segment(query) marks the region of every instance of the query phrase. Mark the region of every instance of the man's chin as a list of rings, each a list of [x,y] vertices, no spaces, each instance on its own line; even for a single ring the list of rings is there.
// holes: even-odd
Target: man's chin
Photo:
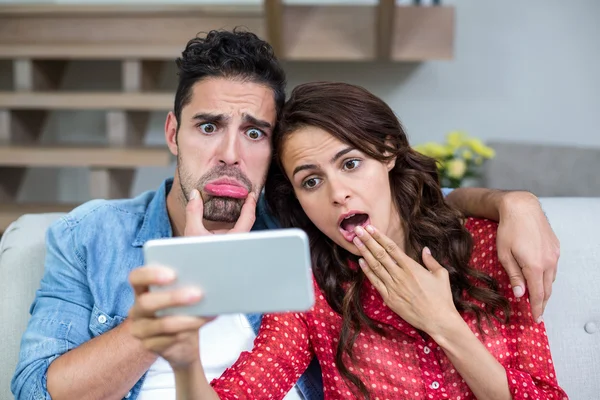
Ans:
[[[208,221],[220,223],[234,223],[239,219],[243,203],[244,202],[238,199],[226,198],[220,198],[212,197],[205,202],[204,207],[204,219]]]

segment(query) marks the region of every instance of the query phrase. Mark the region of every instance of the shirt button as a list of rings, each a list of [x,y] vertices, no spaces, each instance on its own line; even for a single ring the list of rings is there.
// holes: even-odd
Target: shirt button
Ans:
[[[431,387],[433,389],[437,389],[441,386],[440,385],[437,381],[433,381],[435,382],[432,382]]]
[[[425,354],[429,354],[431,350],[430,349],[429,347],[425,346],[423,351],[424,351]]]
[[[125,398],[130,398],[131,396],[131,391],[130,391],[126,394]]]
[[[100,315],[98,318],[98,322],[102,324],[106,323],[107,319],[105,315]]]

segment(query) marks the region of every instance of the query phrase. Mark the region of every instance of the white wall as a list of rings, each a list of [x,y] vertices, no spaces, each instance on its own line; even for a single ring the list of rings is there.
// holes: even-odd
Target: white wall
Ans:
[[[407,129],[412,143],[441,139],[448,130],[461,129],[487,140],[509,140],[600,147],[600,0],[488,0],[455,0],[444,2],[457,7],[455,60],[415,64],[388,64],[366,63],[349,64],[295,63],[286,65],[291,88],[298,83],[315,80],[343,80],[365,86],[388,102],[397,113]],[[72,170],[49,175],[49,171],[32,171],[20,196],[24,200],[83,201],[87,199],[87,182],[84,171]],[[104,130],[103,113],[89,112],[81,113],[61,112],[53,115],[45,134],[48,139],[58,137],[66,141],[77,140],[100,141]],[[66,86],[75,87],[83,82],[97,88],[113,77],[115,69],[104,69],[92,66],[94,79],[89,81],[89,64],[78,63],[70,68],[66,77]],[[143,169],[139,172],[133,194],[153,188],[173,172],[171,168]],[[157,113],[153,115],[147,142],[158,144],[163,142],[164,113]],[[175,80],[174,69],[170,68],[164,78]],[[7,66],[0,63],[0,76],[7,74]],[[373,3],[373,0],[361,0],[354,3]],[[0,87],[5,85],[0,78]]]

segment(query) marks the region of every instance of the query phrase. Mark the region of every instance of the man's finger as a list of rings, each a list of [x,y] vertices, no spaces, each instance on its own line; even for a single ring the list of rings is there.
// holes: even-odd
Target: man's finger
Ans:
[[[147,292],[139,295],[130,311],[129,316],[135,318],[155,316],[156,311],[172,307],[184,306],[198,302],[201,297],[201,293],[199,289],[192,287],[187,287],[167,291],[155,292]]]
[[[543,313],[543,303],[545,298],[544,289],[544,275],[542,270],[525,266],[524,265],[523,272],[526,279],[529,290],[529,297],[533,318],[537,323],[541,322],[541,317]]]
[[[175,280],[176,276],[175,272],[170,268],[158,266],[144,266],[133,270],[129,275],[129,281],[134,290],[135,295],[138,296],[148,291],[149,286],[155,285],[158,286],[170,284]]]
[[[184,231],[184,236],[197,236],[211,234],[203,225],[203,200],[198,190],[197,189],[193,189],[190,194],[188,204],[187,203],[185,212],[186,218],[186,223]]]
[[[554,271],[548,271],[544,272],[544,298],[542,306],[542,315],[545,311],[545,309],[549,299],[551,297],[552,291],[552,287],[554,280],[555,275]]]
[[[171,335],[186,331],[191,331],[200,329],[207,321],[203,318],[199,318],[188,316],[178,315],[176,316],[170,316],[162,318],[153,318],[141,319],[131,326],[131,331],[132,335],[140,339],[144,339],[165,334]]]
[[[248,195],[242,207],[241,211],[240,216],[234,227],[230,232],[249,232],[254,224],[256,219],[257,196],[254,192],[248,193]]]
[[[524,295],[526,286],[525,282],[525,278],[523,272],[521,268],[510,252],[499,255],[500,261],[507,273],[509,277],[511,286],[515,297],[519,298]]]

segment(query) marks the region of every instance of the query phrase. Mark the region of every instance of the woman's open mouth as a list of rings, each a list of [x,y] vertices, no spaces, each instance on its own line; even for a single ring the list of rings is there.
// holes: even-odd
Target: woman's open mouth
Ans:
[[[370,219],[368,214],[357,211],[353,211],[340,216],[339,227],[340,231],[344,237],[348,242],[352,242],[356,235],[354,231],[357,226],[365,227],[370,224]]]

